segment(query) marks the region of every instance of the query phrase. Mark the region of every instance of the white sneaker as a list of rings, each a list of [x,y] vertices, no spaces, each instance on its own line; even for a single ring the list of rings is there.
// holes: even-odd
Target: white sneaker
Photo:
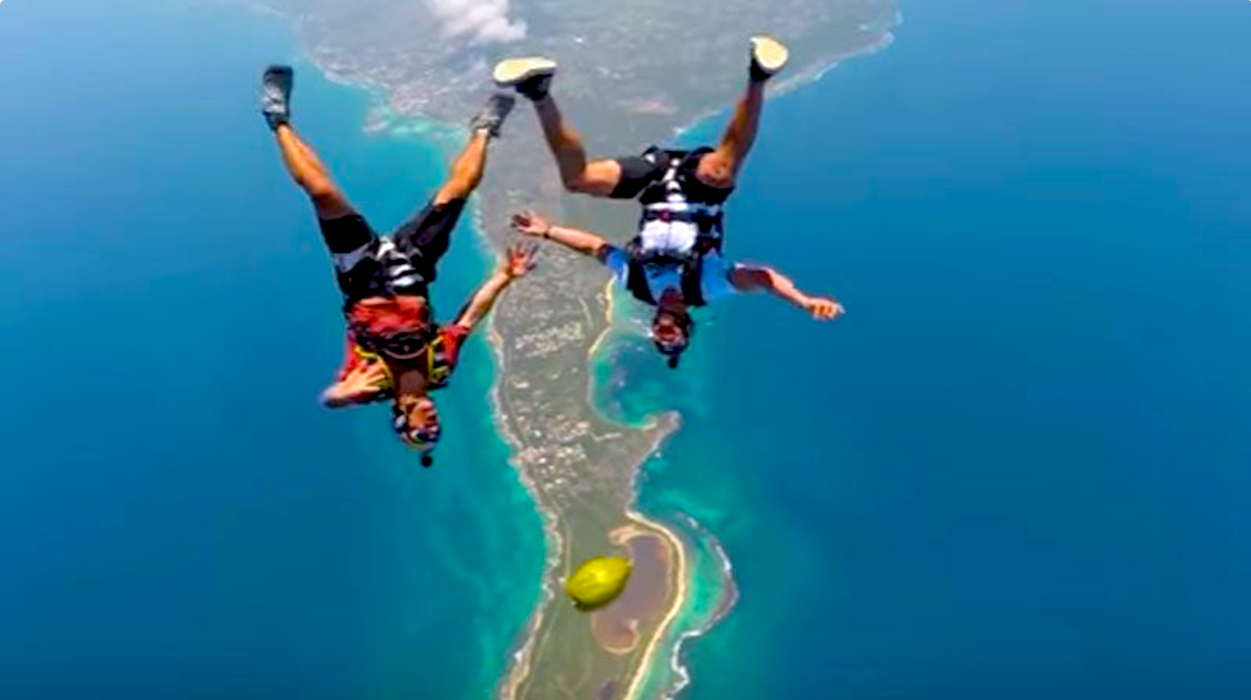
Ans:
[[[773,37],[761,35],[751,38],[751,44],[752,75],[760,79],[767,79],[782,70],[788,61],[789,51],[783,44]]]
[[[497,64],[493,72],[493,79],[499,87],[512,87],[520,94],[532,100],[541,100],[546,96],[557,67],[556,63],[550,59],[542,57],[523,57],[503,60]]]

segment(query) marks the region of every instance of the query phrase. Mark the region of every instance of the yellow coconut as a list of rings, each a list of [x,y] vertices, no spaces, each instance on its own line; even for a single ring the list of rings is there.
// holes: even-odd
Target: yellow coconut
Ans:
[[[566,593],[578,609],[586,611],[598,609],[612,602],[622,593],[631,572],[629,560],[615,557],[595,557],[580,564],[566,582]]]

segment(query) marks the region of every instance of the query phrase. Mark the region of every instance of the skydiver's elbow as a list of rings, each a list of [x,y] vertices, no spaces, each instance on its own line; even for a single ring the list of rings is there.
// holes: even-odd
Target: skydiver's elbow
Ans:
[[[593,193],[594,189],[592,182],[585,171],[573,174],[561,173],[561,180],[564,187],[568,192],[577,194],[588,193]]]

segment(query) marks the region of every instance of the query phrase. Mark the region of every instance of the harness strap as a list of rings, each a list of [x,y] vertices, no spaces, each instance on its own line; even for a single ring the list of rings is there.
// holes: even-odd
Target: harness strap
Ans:
[[[694,223],[698,224],[713,223],[720,225],[723,215],[719,209],[667,208],[661,205],[649,207],[643,211],[643,222],[653,221]]]
[[[445,387],[452,372],[451,364],[447,355],[445,346],[442,336],[436,334],[435,338],[428,343],[425,349],[426,361],[426,380],[428,389],[439,389]],[[386,376],[387,383],[385,389],[395,391],[396,383],[390,366],[380,354],[364,350],[358,343],[352,342],[352,351],[361,359],[370,362],[376,362],[380,364]]]
[[[703,148],[692,151],[670,151],[652,147],[645,156],[653,164],[664,167],[663,173],[646,188],[640,197],[644,205],[640,226],[657,221],[668,223],[679,222],[693,224],[699,229],[695,243],[690,251],[682,253],[661,250],[643,251],[640,239],[636,237],[625,247],[629,262],[627,286],[637,299],[653,305],[657,303],[648,284],[645,267],[649,265],[672,265],[680,267],[681,289],[687,305],[704,306],[701,281],[704,256],[721,250],[723,235],[723,218],[722,205],[729,190],[716,190],[697,180],[695,170],[700,159],[713,149]]]
[[[628,261],[627,286],[634,296],[641,301],[655,306],[657,302],[648,284],[645,267],[649,265],[671,265],[679,268],[680,283],[683,296],[687,304],[693,306],[704,306],[705,302],[702,292],[702,269],[704,256],[710,252],[720,249],[720,239],[709,236],[701,236],[690,253],[681,254],[670,251],[642,251],[641,240],[636,237],[627,245],[625,250]]]
[[[686,303],[690,306],[697,307],[704,306],[705,302],[702,292],[702,277],[703,255],[695,256],[693,261],[684,266],[681,281],[683,296]]]
[[[444,388],[452,371],[451,364],[448,359],[443,336],[438,334],[435,339],[428,345],[426,353],[427,357],[427,384],[430,389]]]
[[[629,262],[629,266],[627,274],[627,287],[638,300],[650,305],[655,305],[656,301],[651,292],[643,265],[640,261],[632,259]]]

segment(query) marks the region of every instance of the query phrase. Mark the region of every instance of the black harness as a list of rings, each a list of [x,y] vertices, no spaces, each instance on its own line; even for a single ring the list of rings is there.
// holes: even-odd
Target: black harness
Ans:
[[[689,306],[705,305],[701,286],[703,258],[711,252],[720,252],[724,235],[722,206],[734,188],[719,189],[701,182],[695,174],[701,158],[714,150],[706,147],[690,151],[665,150],[653,147],[643,157],[656,166],[653,179],[638,197],[643,209],[640,228],[654,221],[691,223],[698,227],[696,243],[689,252],[657,250],[644,251],[641,238],[637,236],[625,247],[628,263],[627,287],[638,300],[653,305],[657,303],[647,283],[646,266],[679,268],[682,295]]]
[[[627,244],[625,250],[629,266],[627,278],[627,287],[636,298],[648,304],[655,305],[660,301],[655,299],[648,284],[646,271],[647,267],[659,268],[674,267],[679,269],[681,291],[686,303],[691,306],[703,306],[705,302],[702,293],[702,274],[703,254],[694,250],[686,254],[671,253],[666,251],[643,251],[640,242],[637,238]]]
[[[356,353],[364,359],[382,361],[390,372],[389,366],[384,363],[387,358],[397,361],[424,366],[427,390],[446,389],[454,369],[451,355],[437,326],[433,325],[381,335],[370,333],[367,326],[353,323],[349,317],[348,328]]]

